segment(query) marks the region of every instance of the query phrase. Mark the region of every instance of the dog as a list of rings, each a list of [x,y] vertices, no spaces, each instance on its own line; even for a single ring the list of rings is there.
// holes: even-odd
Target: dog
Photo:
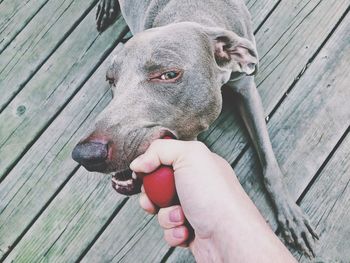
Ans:
[[[315,241],[318,237],[306,216],[290,197],[283,181],[283,176],[273,151],[266,126],[263,107],[253,78],[258,70],[258,56],[249,11],[242,0],[119,0],[119,6],[117,0],[100,0],[97,11],[97,29],[102,30],[113,21],[119,8],[133,36],[125,45],[115,58],[106,73],[106,79],[110,84],[114,98],[98,117],[93,131],[77,144],[72,153],[72,157],[89,171],[94,171],[112,174],[113,187],[121,194],[132,195],[140,192],[141,184],[140,179],[133,177],[128,167],[131,161],[144,152],[153,140],[169,136],[182,140],[194,140],[215,121],[221,112],[222,104],[221,88],[224,86],[232,91],[237,98],[237,106],[251,137],[263,169],[263,180],[274,206],[281,231],[287,243],[293,244],[308,256],[314,256],[313,247]]]

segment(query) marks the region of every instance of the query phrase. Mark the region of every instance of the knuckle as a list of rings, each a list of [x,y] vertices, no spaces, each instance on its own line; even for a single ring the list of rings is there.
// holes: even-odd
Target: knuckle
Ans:
[[[194,141],[193,143],[196,148],[196,149],[203,150],[205,149],[206,151],[207,148],[205,144],[203,142],[199,141]]]
[[[149,147],[148,148],[149,151],[155,151],[155,150],[160,148],[162,145],[161,146],[162,142],[162,140],[161,139],[157,139],[153,141],[152,141]]]
[[[187,144],[187,148],[188,152],[194,154],[205,153],[210,152],[206,145],[202,142],[198,141],[192,141]]]

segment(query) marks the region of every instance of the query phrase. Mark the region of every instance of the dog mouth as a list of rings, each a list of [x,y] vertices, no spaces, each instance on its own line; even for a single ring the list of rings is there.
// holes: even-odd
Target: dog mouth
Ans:
[[[121,194],[130,196],[131,195],[137,194],[141,192],[142,180],[137,177],[135,173],[134,173],[129,169],[119,172],[115,172],[111,173],[112,177],[112,186],[117,192]]]
[[[130,169],[126,169],[118,172],[114,172],[110,173],[112,176],[112,186],[115,191],[121,194],[129,196],[137,194],[141,192],[142,180],[143,179],[138,178],[134,172]],[[174,132],[172,132],[168,130],[162,130],[162,131],[150,140],[151,141],[161,138],[176,139],[177,137]],[[147,144],[141,152],[145,152],[146,148],[150,145]]]

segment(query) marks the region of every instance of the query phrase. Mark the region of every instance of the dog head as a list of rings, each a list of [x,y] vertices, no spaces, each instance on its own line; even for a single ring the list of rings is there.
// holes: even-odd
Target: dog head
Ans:
[[[151,29],[137,34],[126,43],[122,51],[115,57],[106,74],[106,78],[110,85],[113,93],[113,99],[99,116],[95,123],[94,130],[76,146],[72,153],[73,159],[83,165],[87,170],[113,174],[113,187],[120,193],[129,195],[139,193],[141,184],[137,178],[132,178],[129,168],[130,162],[145,151],[153,140],[168,136],[183,140],[193,140],[217,118],[221,110],[222,104],[221,89],[222,85],[231,79],[246,75],[255,74],[257,63],[257,57],[254,44],[232,32],[218,28],[204,27],[195,23],[184,22]]]

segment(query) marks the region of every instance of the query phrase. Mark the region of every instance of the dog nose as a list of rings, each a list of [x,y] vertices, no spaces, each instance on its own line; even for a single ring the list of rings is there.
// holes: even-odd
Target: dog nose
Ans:
[[[108,158],[108,144],[103,142],[85,141],[75,146],[72,153],[72,158],[77,162],[85,167],[89,171],[103,171],[106,167],[106,161]]]

